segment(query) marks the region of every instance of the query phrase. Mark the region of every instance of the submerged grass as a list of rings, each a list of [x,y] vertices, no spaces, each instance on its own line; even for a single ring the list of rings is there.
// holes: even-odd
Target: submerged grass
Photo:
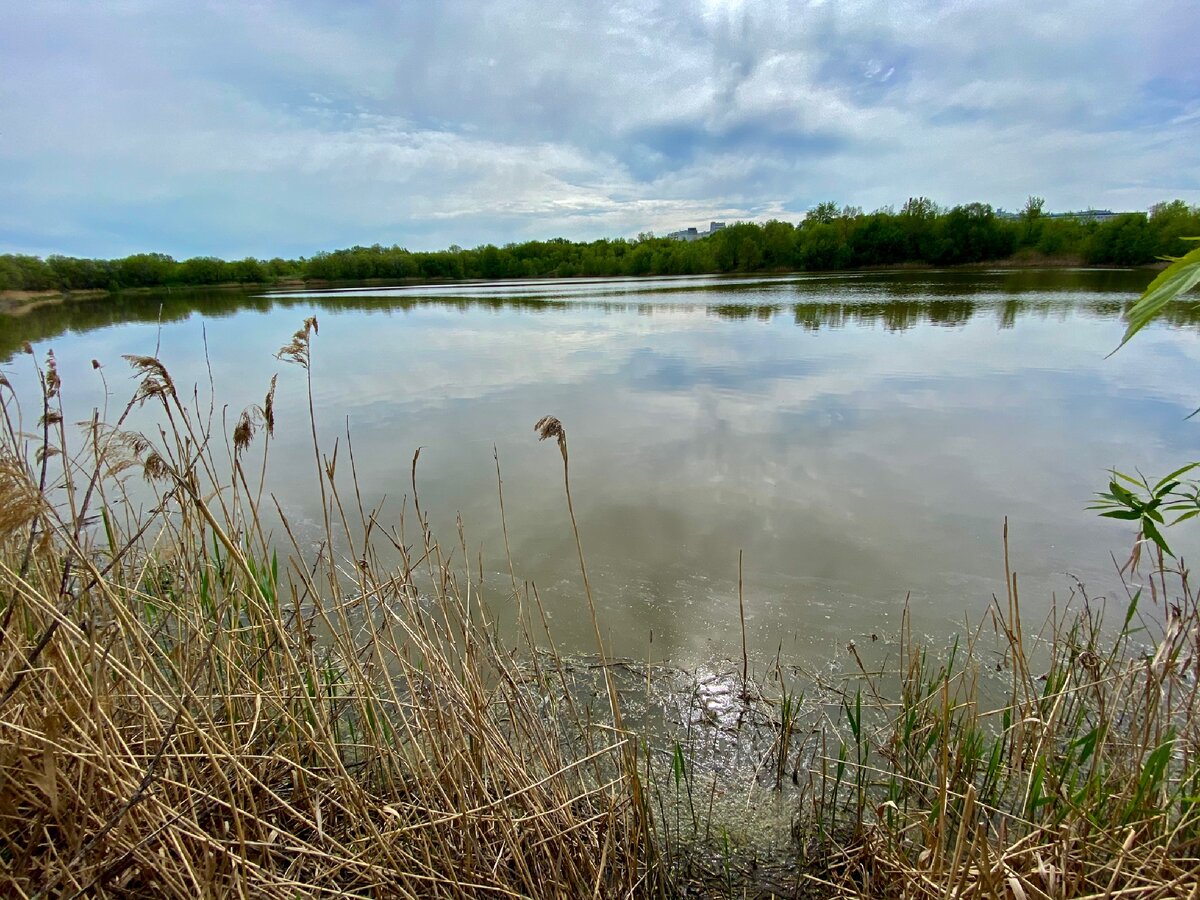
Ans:
[[[689,714],[682,734],[639,733],[625,712],[630,695],[652,689],[649,665],[620,685],[605,650],[571,502],[565,428],[549,416],[537,429],[560,444],[568,516],[579,554],[582,594],[595,628],[602,692],[577,690],[578,674],[556,651],[536,594],[511,574],[511,602],[525,640],[517,653],[501,645],[462,540],[444,547],[431,531],[415,489],[394,522],[362,504],[350,435],[323,452],[310,402],[316,320],[308,320],[279,355],[305,372],[316,477],[324,509],[318,546],[303,544],[264,487],[275,427],[274,390],[237,418],[230,440],[214,428],[214,406],[181,395],[164,364],[154,357],[131,357],[139,387],[112,423],[95,414],[78,433],[64,423],[62,387],[52,355],[35,367],[42,390],[29,422],[6,381],[0,392],[0,894],[23,897],[76,896],[599,896],[1200,897],[1200,775],[1196,704],[1200,662],[1200,614],[1184,572],[1151,574],[1146,593],[1131,592],[1120,625],[1104,625],[1102,607],[1081,596],[1033,637],[1024,632],[1015,575],[983,624],[946,652],[915,641],[907,614],[888,665],[850,672],[823,721],[812,721],[813,699],[781,674],[750,684],[745,653],[724,702],[738,709],[715,724]],[[741,843],[718,811],[718,739],[754,748],[753,778],[794,810],[784,853],[769,861]],[[131,431],[126,422],[139,405],[156,410],[154,430]]]
[[[914,640],[906,609],[895,665],[871,672],[859,660],[859,678],[830,731],[841,735],[835,752],[816,759],[821,776],[797,827],[824,836],[827,867],[839,893],[885,897],[1200,897],[1200,768],[1198,764],[1197,679],[1200,674],[1200,618],[1185,572],[1176,572],[1176,593],[1169,595],[1160,556],[1155,594],[1172,598],[1143,615],[1144,593],[1135,589],[1127,599],[1119,627],[1105,626],[1103,608],[1080,591],[1066,612],[1053,611],[1037,637],[1024,632],[1015,574],[1008,572],[1006,601],[993,603],[982,626],[937,654]]]

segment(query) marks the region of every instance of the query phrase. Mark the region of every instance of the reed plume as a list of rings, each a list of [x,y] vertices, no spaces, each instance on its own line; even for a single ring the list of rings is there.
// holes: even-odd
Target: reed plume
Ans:
[[[295,363],[306,369],[309,368],[311,336],[318,333],[318,321],[314,315],[305,319],[302,327],[295,332],[288,344],[284,345],[276,354],[277,358]]]

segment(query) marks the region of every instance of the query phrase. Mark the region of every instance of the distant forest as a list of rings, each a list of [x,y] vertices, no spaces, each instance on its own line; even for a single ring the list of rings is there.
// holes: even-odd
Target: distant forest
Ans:
[[[820,204],[800,222],[738,223],[691,242],[644,234],[637,238],[576,242],[560,239],[416,253],[397,246],[358,246],[293,260],[249,258],[233,261],[201,256],[180,261],[162,253],[142,253],[110,260],[0,254],[0,290],[118,290],[145,287],[281,281],[441,280],[592,276],[625,276],[849,269],[910,263],[952,265],[1004,260],[1027,261],[1077,260],[1086,264],[1132,266],[1187,252],[1186,237],[1200,235],[1200,209],[1178,200],[1156,205],[1147,213],[1126,213],[1102,220],[1089,216],[1047,216],[1040,198],[1033,197],[1016,217],[999,215],[990,205],[979,203],[944,208],[923,197],[910,199],[898,213],[890,207],[869,213],[831,203]]]

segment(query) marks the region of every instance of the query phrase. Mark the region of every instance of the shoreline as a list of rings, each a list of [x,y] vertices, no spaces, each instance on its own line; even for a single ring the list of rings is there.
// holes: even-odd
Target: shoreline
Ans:
[[[88,289],[76,291],[62,291],[50,290],[38,291],[10,290],[0,291],[0,315],[19,317],[43,307],[70,302],[78,302],[110,296],[113,292],[103,289]]]
[[[84,302],[122,295],[135,296],[177,291],[187,294],[204,291],[230,292],[252,290],[267,290],[283,293],[325,288],[351,283],[324,279],[285,278],[274,281],[254,282],[227,282],[209,285],[177,284],[114,290],[99,288],[75,290],[0,290],[0,316],[20,317],[40,308],[68,303]],[[1024,271],[1042,269],[1161,270],[1166,264],[1158,262],[1141,266],[1088,265],[1080,257],[1034,257],[1017,255],[1003,259],[945,266],[922,262],[828,270],[765,269],[759,272],[731,273],[711,272],[700,275],[733,275],[740,277],[759,275],[841,275],[857,273],[870,273],[936,271],[957,271],[972,272],[1001,270]],[[572,280],[606,276],[540,276],[487,279],[462,278],[418,279],[384,279],[376,278],[356,280],[352,284],[369,287],[384,286],[406,286]],[[663,278],[661,275],[621,276],[636,279]]]

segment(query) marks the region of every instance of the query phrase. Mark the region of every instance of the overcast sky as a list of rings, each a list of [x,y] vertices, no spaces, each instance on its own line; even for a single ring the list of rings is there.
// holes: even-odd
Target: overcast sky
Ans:
[[[978,200],[1013,209],[1039,193],[1053,211],[1093,206],[1139,210],[1165,198],[1200,203],[1200,7],[1195,0],[880,2],[505,0],[340,0],[336,2],[0,1],[0,251],[108,256],[155,249],[176,255],[287,256],[374,242],[424,249],[562,236],[580,240],[667,231],[716,219],[797,219],[822,199],[874,209],[923,194],[945,205]]]

